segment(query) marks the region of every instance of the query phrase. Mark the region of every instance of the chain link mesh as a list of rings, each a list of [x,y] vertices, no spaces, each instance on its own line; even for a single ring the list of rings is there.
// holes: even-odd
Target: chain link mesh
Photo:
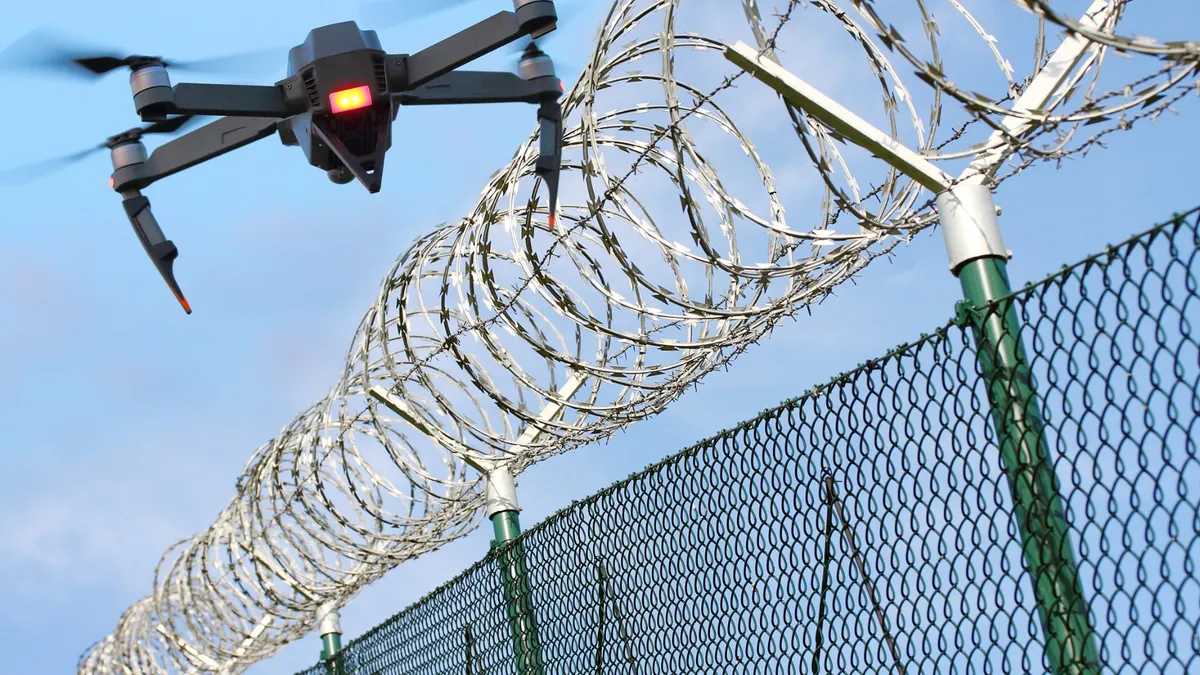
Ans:
[[[1049,547],[1054,541],[1022,541],[1009,478],[1031,467],[1004,467],[1003,412],[994,419],[988,389],[1017,392],[1012,378],[1027,378],[1039,397],[1009,408],[1044,423],[1043,453],[1053,470],[1062,507],[1099,662],[1067,661],[1071,672],[1178,674],[1200,670],[1200,460],[1196,453],[1200,408],[1200,349],[1190,321],[1200,315],[1200,208],[1089,258],[982,310],[959,309],[955,321],[561,511],[406,610],[346,646],[335,660],[318,664],[302,675],[374,675],[517,672],[510,606],[535,617],[540,666],[522,671],[553,673],[1048,673],[1047,634],[1022,546]],[[1009,312],[1017,316],[1029,371],[989,368],[974,333],[988,318]],[[497,566],[525,563],[530,588],[507,586]],[[1068,569],[1044,570],[1052,592],[1066,588]]]

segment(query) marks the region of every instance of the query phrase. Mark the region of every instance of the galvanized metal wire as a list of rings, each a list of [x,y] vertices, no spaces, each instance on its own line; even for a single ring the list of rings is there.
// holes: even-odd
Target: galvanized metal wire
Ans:
[[[826,192],[819,211],[789,222],[773,171],[754,142],[756,124],[731,112],[757,83],[722,59],[723,38],[687,29],[701,7],[719,17],[705,25],[740,26],[764,56],[785,60],[801,23],[839,31],[861,50],[882,91],[887,131],[897,136],[909,125],[913,148],[937,161],[952,162],[980,151],[964,144],[1012,116],[1002,104],[1025,86],[981,24],[955,1],[955,18],[979,35],[1007,86],[989,97],[953,80],[938,52],[936,22],[923,2],[790,2],[766,19],[758,2],[693,4],[669,0],[613,0],[583,74],[563,99],[568,127],[558,228],[547,229],[544,188],[534,174],[536,132],[488,183],[472,213],[421,238],[395,262],[355,336],[342,373],[327,397],[308,408],[250,458],[233,499],[209,529],[174,546],[158,566],[151,593],[122,615],[113,633],[80,657],[80,674],[239,672],[312,629],[320,605],[345,602],[388,570],[473,530],[482,514],[482,483],[462,459],[504,459],[515,473],[552,455],[607,438],[617,430],[661,410],[704,376],[765,336],[776,322],[825,297],[870,262],[934,223],[931,199],[915,183],[876,163],[858,164],[843,155],[834,132],[768,93],[756,110],[789,119]],[[1035,163],[1086,152],[1108,134],[1167,111],[1196,84],[1190,47],[1147,52],[1138,81],[1107,88],[1099,74],[1117,13],[1101,22],[1072,86],[1043,110],[1022,115],[1036,123],[1019,137],[1001,134],[994,148],[996,183]],[[901,39],[892,27],[903,13],[925,27],[925,49]],[[397,416],[365,394],[379,385],[406,403],[408,416]],[[716,148],[730,138],[749,162],[738,165]],[[905,61],[927,83],[915,91],[900,75]],[[571,376],[585,383],[567,402],[556,393]],[[1046,21],[1064,21],[1046,11],[1033,41],[1043,50]],[[562,402],[562,416],[539,421],[542,409]],[[739,182],[753,174],[761,188],[748,194]],[[532,441],[516,443],[530,426],[541,432]],[[928,115],[917,113],[921,96],[929,105]]]
[[[516,673],[501,559],[519,547],[528,561],[530,597],[523,608],[535,618],[542,659],[531,672],[559,675],[691,673],[1123,673],[1184,675],[1200,669],[1200,334],[1200,213],[1198,208],[988,306],[959,316],[934,331],[564,509],[454,579],[300,675],[492,675]],[[1018,315],[1038,397],[1024,400],[1040,413],[1079,568],[1100,663],[1072,663],[1056,672],[1045,659],[1046,641],[1022,547],[1008,478],[987,392],[998,383],[983,365],[973,329],[989,317],[1008,310]]]

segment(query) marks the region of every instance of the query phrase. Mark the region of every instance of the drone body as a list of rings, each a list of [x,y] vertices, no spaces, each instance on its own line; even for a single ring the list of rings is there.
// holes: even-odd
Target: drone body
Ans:
[[[503,11],[415,54],[388,54],[374,31],[360,29],[354,21],[332,24],[312,30],[304,42],[288,52],[288,76],[271,86],[171,83],[166,62],[156,57],[130,57],[104,69],[128,65],[135,109],[143,121],[158,123],[109,138],[112,163],[111,187],[120,194],[128,217],[143,247],[185,311],[192,311],[174,276],[173,265],[179,251],[160,229],[141,190],[155,181],[277,133],[285,146],[299,146],[310,164],[327,172],[329,179],[340,184],[357,179],[373,194],[381,188],[385,155],[391,144],[391,125],[401,106],[510,102],[537,103],[541,142],[536,171],[546,182],[550,196],[550,224],[553,228],[562,141],[562,118],[558,101],[564,89],[549,58],[530,42],[523,55],[517,73],[456,70],[462,65],[524,37],[537,38],[555,29],[557,19],[553,0],[513,0],[514,12]],[[222,118],[163,144],[147,155],[141,134],[178,128],[193,116],[214,115]]]
[[[370,191],[376,192],[381,184],[384,155],[391,145],[390,123],[399,109],[391,102],[388,72],[388,56],[381,46],[375,31],[361,31],[353,21],[315,28],[303,43],[289,51],[288,77],[299,77],[313,109],[281,122],[279,131],[285,145],[299,145],[311,165],[326,170],[331,180],[338,183],[350,182],[360,173],[369,179],[365,183]],[[403,63],[403,59],[392,59],[393,81],[398,79],[396,71]],[[336,150],[320,136],[341,141]],[[345,156],[339,158],[339,149]]]

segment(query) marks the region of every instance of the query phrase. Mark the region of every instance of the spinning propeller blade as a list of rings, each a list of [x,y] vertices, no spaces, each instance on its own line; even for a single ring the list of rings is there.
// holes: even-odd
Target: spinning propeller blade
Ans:
[[[550,45],[554,39],[561,34],[563,28],[577,21],[584,7],[590,0],[556,0],[555,5],[557,18],[555,30],[537,39],[540,45]],[[518,55],[534,42],[528,35],[505,47],[508,53]]]
[[[196,117],[188,115],[182,115],[141,127],[137,127],[112,136],[101,143],[76,153],[15,168],[0,170],[0,184],[25,184],[85,159],[93,154],[122,142],[138,139],[145,134],[168,134],[177,132],[195,121]]]
[[[475,0],[376,0],[361,3],[361,14],[367,29],[381,29],[388,28],[434,14],[444,10],[470,3]]]
[[[76,153],[30,164],[23,166],[0,170],[0,184],[9,185],[25,184],[74,164],[106,148],[106,144],[100,144]]]
[[[562,35],[562,29],[577,22],[587,0],[557,0],[555,5],[558,16],[556,29],[536,40],[526,36],[502,49],[507,56],[510,64],[509,69],[515,73],[520,60],[532,50],[542,51],[538,48],[553,46],[557,38]],[[576,74],[580,71],[573,62],[554,59],[556,74],[561,78],[563,73],[572,73]]]
[[[362,17],[368,29],[385,29],[419,19],[449,9],[465,5],[479,0],[372,0],[360,3]],[[586,0],[556,0],[555,5],[561,26],[565,8],[568,15],[575,15]]]
[[[122,56],[106,52],[114,51],[106,48],[82,45],[78,41],[61,36],[45,29],[38,29],[21,38],[0,53],[0,68],[49,71],[71,76],[93,79],[122,68],[157,62],[172,68],[215,73],[234,73],[257,72],[281,57],[279,49],[259,50],[214,58],[179,62],[155,56],[138,55]]]

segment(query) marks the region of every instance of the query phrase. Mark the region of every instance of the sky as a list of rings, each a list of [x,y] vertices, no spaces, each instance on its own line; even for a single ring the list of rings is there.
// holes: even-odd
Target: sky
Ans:
[[[178,175],[146,190],[161,225],[182,251],[175,270],[196,311],[190,317],[178,310],[137,243],[107,180],[110,169],[105,153],[29,185],[0,187],[0,458],[0,645],[13,672],[71,673],[78,654],[111,631],[123,610],[150,591],[155,563],[171,543],[207,527],[233,494],[235,481],[251,452],[331,387],[356,326],[392,262],[422,231],[464,215],[493,171],[507,161],[534,123],[533,107],[517,106],[402,111],[381,193],[369,196],[357,183],[338,187],[273,137]],[[943,323],[952,313],[959,286],[947,270],[940,234],[928,231],[802,318],[783,323],[764,341],[660,415],[598,445],[535,466],[520,478],[525,528],[578,499]],[[1200,146],[1194,96],[1173,115],[1112,138],[1107,147],[1060,167],[1038,166],[1002,185],[997,197],[1014,282],[1032,280],[1200,202],[1190,170]],[[270,83],[282,76],[287,50],[315,26],[362,17],[356,4],[315,2],[91,3],[67,0],[53,5],[22,2],[5,11],[0,46],[40,26],[96,44],[187,59],[278,46],[279,64],[231,81]],[[70,101],[41,110],[11,104],[0,115],[11,130],[0,168],[80,150],[137,123],[123,73],[89,83],[0,71],[0,83],[24,102]],[[360,634],[445,582],[488,551],[489,527],[392,572],[349,604],[341,615],[347,639]],[[424,20],[380,32],[389,51],[413,51],[507,5],[499,0],[479,0]],[[1185,39],[1177,27],[1200,25],[1200,9],[1187,0],[1168,0],[1130,18],[1138,32]],[[836,46],[810,54],[798,72],[851,106],[860,94],[838,79],[844,59],[859,59]],[[582,15],[552,44],[565,62],[582,62],[604,2],[580,2]],[[286,675],[313,664],[321,647],[313,635],[249,670],[254,675]],[[799,146],[767,153],[781,178],[811,171]],[[1004,39],[1022,23],[989,3],[967,3]],[[951,55],[963,37],[942,28]],[[701,9],[721,0],[682,0]]]

